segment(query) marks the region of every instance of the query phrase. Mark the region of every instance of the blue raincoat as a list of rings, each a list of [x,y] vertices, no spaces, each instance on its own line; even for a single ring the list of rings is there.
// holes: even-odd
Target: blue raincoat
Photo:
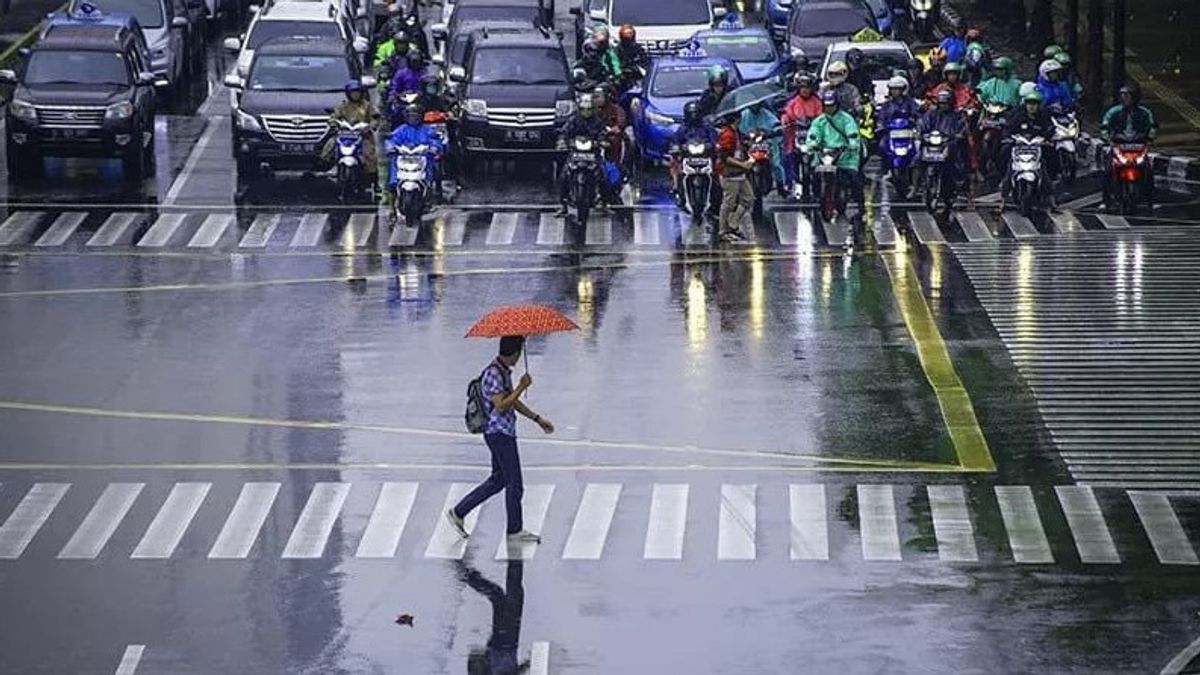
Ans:
[[[434,169],[437,157],[444,152],[444,147],[440,138],[431,127],[423,125],[415,127],[407,124],[403,124],[394,130],[386,142],[391,146],[414,146],[425,145],[429,147],[426,169],[428,180],[432,181],[434,176]],[[395,161],[389,161],[389,175],[388,184],[389,188],[395,188],[397,181],[395,170]]]

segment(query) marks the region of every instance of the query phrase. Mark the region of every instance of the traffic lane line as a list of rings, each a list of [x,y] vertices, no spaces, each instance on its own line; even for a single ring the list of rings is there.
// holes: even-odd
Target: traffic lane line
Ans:
[[[227,117],[216,115],[211,115],[206,118],[205,128],[198,141],[191,151],[180,174],[174,180],[163,201],[163,207],[170,207],[175,205],[187,184],[192,178],[195,173],[201,159],[216,135],[229,122]]]

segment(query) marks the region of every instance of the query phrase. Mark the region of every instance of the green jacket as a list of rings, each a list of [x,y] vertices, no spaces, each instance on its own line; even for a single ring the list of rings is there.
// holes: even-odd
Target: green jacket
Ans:
[[[386,63],[396,52],[396,41],[393,37],[379,44],[375,52],[373,67],[377,69]]]
[[[837,164],[839,168],[857,171],[860,165],[860,158],[862,146],[858,124],[852,115],[840,109],[831,116],[824,113],[817,117],[810,127],[805,144],[816,151],[822,148],[847,148],[839,157]]]
[[[1126,111],[1123,105],[1118,104],[1109,108],[1105,113],[1102,119],[1101,126],[1104,138],[1110,139],[1115,135],[1131,135],[1149,140],[1153,140],[1157,134],[1158,123],[1153,113],[1149,108],[1140,105],[1136,106],[1130,111]]]
[[[1006,105],[1010,107],[1015,107],[1019,105],[1021,100],[1019,90],[1022,82],[1019,78],[1011,77],[1005,79],[994,77],[980,83],[978,90],[979,99],[984,103],[997,103]]]
[[[363,98],[360,102],[354,102],[347,99],[335,108],[330,118],[331,124],[338,120],[344,120],[351,123],[373,123],[374,117],[374,110],[365,94]]]

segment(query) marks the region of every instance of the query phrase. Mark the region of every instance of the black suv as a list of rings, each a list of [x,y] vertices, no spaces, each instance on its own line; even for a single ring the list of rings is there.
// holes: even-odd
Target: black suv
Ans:
[[[257,49],[244,81],[236,74],[227,75],[224,82],[236,91],[237,102],[233,111],[233,147],[239,178],[243,180],[255,177],[261,169],[303,171],[319,169],[318,150],[330,135],[329,112],[344,100],[344,87],[348,80],[361,80],[367,88],[374,86],[374,78],[362,75],[358,58],[345,41],[338,39],[294,36],[278,38],[266,42]]]
[[[558,126],[575,111],[565,54],[559,37],[543,29],[525,34],[475,32],[468,43],[464,67],[451,67],[449,77],[456,85],[458,99],[461,103],[461,118],[458,136],[461,156],[466,161],[474,155],[485,153],[507,155],[538,154],[552,155],[555,151]]]
[[[127,179],[141,179],[154,162],[154,138],[155,85],[164,85],[150,70],[149,55],[140,29],[131,17],[112,14],[101,19],[84,22],[64,16],[52,16],[44,37],[27,52],[17,71],[0,70],[0,82],[17,85],[6,113],[6,146],[8,175],[18,180],[41,175],[44,156],[71,157],[120,157]]]

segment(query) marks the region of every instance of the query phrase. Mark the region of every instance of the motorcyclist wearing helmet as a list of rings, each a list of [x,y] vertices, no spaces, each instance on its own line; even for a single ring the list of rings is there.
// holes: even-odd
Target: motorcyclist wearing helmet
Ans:
[[[597,112],[595,101],[592,93],[579,96],[576,112],[560,127],[558,146],[560,150],[566,150],[568,142],[577,137],[586,137],[599,144],[605,140],[605,127]],[[570,187],[567,174],[567,167],[564,161],[558,177],[558,189],[561,208],[554,214],[559,217],[565,217],[568,211]],[[600,190],[603,204],[610,200],[608,181],[601,162],[597,162],[595,181]]]
[[[839,99],[833,91],[826,91],[821,94],[823,110],[810,127],[805,143],[814,154],[813,162],[819,161],[819,153],[824,149],[840,149],[842,153],[838,156],[837,163],[839,176],[850,189],[851,200],[862,204],[862,188],[859,170],[862,164],[862,141],[856,117],[841,107]]]
[[[332,129],[339,120],[352,124],[365,123],[371,127],[363,142],[364,166],[368,175],[373,179],[377,175],[376,144],[374,132],[378,115],[371,104],[365,88],[359,80],[351,80],[344,85],[345,100],[338,105],[330,115],[329,124]],[[323,162],[332,162],[337,141],[336,134],[332,134],[321,148],[320,156]]]
[[[419,92],[421,88],[421,80],[427,73],[424,56],[419,50],[410,49],[406,63],[395,71],[389,87],[389,97],[398,97],[409,92]]]
[[[888,98],[879,108],[877,115],[880,128],[885,135],[892,120],[897,119],[909,119],[913,124],[914,128],[921,115],[920,106],[909,93],[908,81],[903,76],[894,76],[887,82]]]
[[[973,42],[968,44],[964,60],[964,79],[971,87],[976,87],[991,75],[989,59],[986,48],[982,43]]]
[[[1064,67],[1063,79],[1070,87],[1076,102],[1080,100],[1084,91],[1082,80],[1073,66],[1072,61],[1070,56],[1065,50],[1054,55],[1054,60],[1058,61]]]
[[[925,71],[923,81],[918,89],[922,90],[923,96],[928,96],[932,90],[943,82],[944,78],[944,69],[947,62],[947,58],[946,51],[939,47],[933,47],[928,54],[928,62],[929,66]]]
[[[797,144],[804,144],[805,138],[797,138],[796,130],[798,126],[802,128],[808,126],[823,113],[823,106],[816,90],[816,80],[807,74],[795,77],[795,86],[796,94],[785,104],[781,119],[784,126],[783,143],[785,177],[789,189],[793,188],[798,174],[796,163],[800,160],[800,154],[797,150]]]
[[[904,76],[908,82],[910,95],[919,100],[923,100],[925,96],[925,65],[920,59],[912,58],[906,65],[904,71]]]
[[[1022,104],[1010,117],[1003,138],[1003,155],[1006,159],[1005,168],[1011,163],[1013,136],[1020,135],[1032,139],[1040,136],[1045,142],[1053,137],[1053,123],[1043,103],[1043,97],[1039,91],[1033,90],[1022,97]],[[1053,193],[1048,187],[1050,182],[1058,175],[1057,154],[1052,152],[1044,152],[1042,158],[1048,180],[1042,185],[1047,186],[1046,195],[1053,205]],[[1011,190],[1010,172],[1006,170],[1001,181],[1001,211],[1004,207],[1004,202]]]
[[[849,74],[849,68],[844,61],[834,61],[829,66],[826,74],[827,90],[833,92],[838,99],[839,109],[857,118],[862,114],[862,95],[860,90],[848,80]]]
[[[1158,122],[1153,112],[1147,107],[1141,104],[1141,90],[1133,85],[1123,85],[1119,91],[1119,102],[1108,109],[1101,118],[1101,136],[1110,143],[1149,143],[1155,140],[1158,130]],[[1109,161],[1104,187],[1105,203],[1110,203],[1116,187],[1115,182],[1116,177],[1112,170],[1113,162]],[[1146,180],[1145,198],[1147,203],[1152,203],[1154,185],[1153,162],[1147,161],[1144,173]]]
[[[639,83],[649,70],[650,66],[650,56],[646,49],[637,42],[637,34],[634,25],[626,23],[622,25],[618,32],[617,54],[623,71],[622,76],[623,88],[628,88]]]
[[[714,65],[709,67],[706,74],[707,80],[707,87],[698,100],[701,117],[708,117],[714,114],[718,106],[728,91],[729,73],[722,65]]]
[[[440,79],[434,73],[426,73],[421,79],[419,91],[419,105],[427,112],[434,112],[449,113],[455,102],[453,93],[445,89]]]
[[[939,43],[938,47],[944,51],[948,63],[961,63],[965,57],[967,44],[966,31],[966,27],[959,22],[951,28],[951,32]]]
[[[672,183],[678,203],[683,206],[685,198],[680,180],[681,176],[680,171],[679,154],[687,143],[700,141],[709,144],[715,153],[717,142],[716,132],[712,125],[706,122],[700,110],[698,101],[689,101],[683,108],[683,121],[673,135],[671,145],[672,154],[670,168]],[[714,207],[720,202],[715,202],[710,208]]]
[[[1037,81],[1037,87],[1042,96],[1044,106],[1048,108],[1053,107],[1059,107],[1065,111],[1069,111],[1075,109],[1075,97],[1071,87],[1063,78],[1065,69],[1058,60],[1053,58],[1043,61],[1039,68],[1039,75]]]
[[[917,127],[922,138],[936,130],[946,137],[951,144],[950,162],[946,165],[953,173],[952,177],[956,185],[965,174],[964,146],[968,135],[968,127],[966,115],[955,108],[954,93],[949,89],[943,89],[935,94],[933,107],[922,116]]]
[[[617,52],[611,44],[609,31],[607,27],[599,26],[593,32],[591,36],[583,46],[582,57],[577,65],[583,69],[589,81],[598,84],[619,80],[622,73],[622,65]]]
[[[605,152],[605,157],[610,161],[619,163],[622,157],[625,131],[628,126],[627,115],[614,98],[611,85],[599,85],[592,91],[593,102],[597,116],[605,126],[607,140],[611,143]]]
[[[978,108],[979,104],[974,92],[970,86],[961,79],[964,68],[962,64],[952,62],[947,64],[944,70],[944,78],[942,83],[932,89],[927,96],[927,101],[930,106],[936,104],[936,97],[943,91],[950,91],[952,98],[955,109],[960,112]]]
[[[847,81],[858,89],[860,93],[865,92],[869,93],[874,91],[874,84],[865,64],[865,56],[861,49],[856,47],[848,50],[845,56],[845,62],[849,70]]]
[[[1012,74],[1014,65],[1013,60],[1005,55],[994,60],[992,64],[993,76],[980,84],[978,90],[979,98],[983,104],[996,104],[1003,105],[1009,108],[1015,108],[1021,101],[1019,91],[1022,81]]]
[[[386,142],[387,148],[425,146],[427,150],[426,178],[440,199],[442,193],[439,177],[438,163],[445,149],[442,139],[428,126],[424,123],[424,110],[418,105],[409,105],[404,112],[404,122],[393,131]],[[388,182],[389,194],[393,194],[397,181],[394,162],[389,162],[389,177]]]
[[[413,47],[425,54],[431,54],[423,20],[422,22],[415,3],[407,13],[402,3],[398,2],[389,7],[389,17],[380,35],[395,37],[398,33]]]
[[[381,42],[376,49],[372,65],[377,75],[379,92],[386,92],[396,71],[407,64],[407,58],[411,47],[406,35],[403,31],[396,31],[386,40]]]
[[[761,102],[742,111],[738,123],[738,129],[743,138],[748,137],[754,130],[762,130],[768,134],[768,143],[771,149],[771,165],[774,184],[781,195],[785,192],[787,183],[784,169],[782,139],[778,133],[780,129],[780,120],[776,113]]]

